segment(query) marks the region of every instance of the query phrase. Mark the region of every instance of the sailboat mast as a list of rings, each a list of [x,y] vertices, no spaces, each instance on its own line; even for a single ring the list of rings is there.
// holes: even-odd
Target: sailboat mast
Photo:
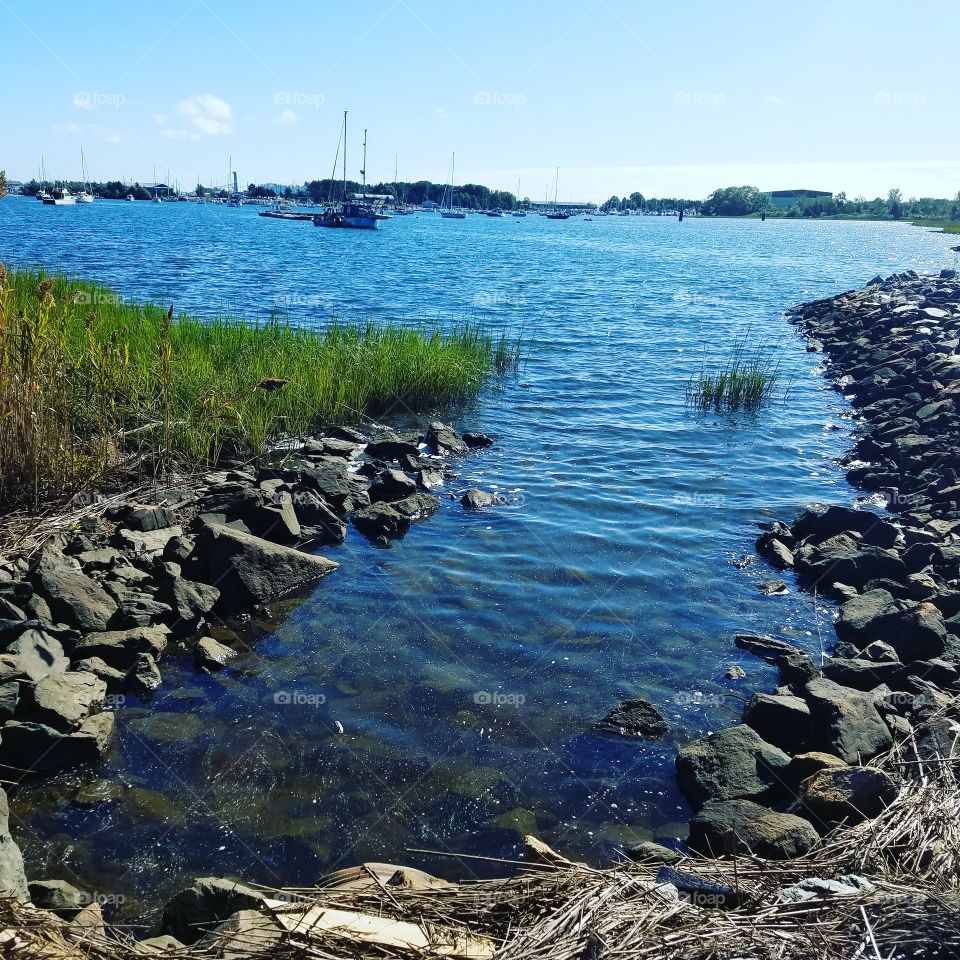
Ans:
[[[343,127],[344,137],[343,164],[343,201],[346,202],[347,196],[347,191],[346,187],[347,181],[346,167],[347,161],[347,112],[345,109],[344,114],[344,129]]]
[[[364,200],[366,199],[366,168],[367,146],[367,128],[364,129],[363,154],[363,166],[361,170],[363,186],[362,192]]]

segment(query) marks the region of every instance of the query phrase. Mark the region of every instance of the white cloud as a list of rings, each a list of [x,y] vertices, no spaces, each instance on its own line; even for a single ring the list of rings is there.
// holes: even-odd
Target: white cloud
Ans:
[[[167,127],[160,132],[165,138],[173,140],[200,140],[200,134],[183,128],[173,128]]]
[[[779,96],[769,95],[764,98],[764,102],[772,104],[778,105],[783,103],[783,101]]]
[[[82,133],[83,128],[81,125],[74,123],[60,123],[51,125],[51,129],[53,132],[65,135]]]
[[[285,109],[278,115],[277,120],[278,123],[290,123],[296,121],[298,118],[298,114],[294,111],[290,109]]]
[[[449,109],[445,107],[435,107],[433,110],[433,114],[438,118],[444,120],[452,119],[453,115]]]
[[[200,94],[179,102],[176,108],[181,115],[187,118],[192,126],[201,133],[212,136],[226,134],[231,132],[230,121],[233,115],[231,106],[227,102],[212,94]]]
[[[152,118],[153,122],[158,125],[163,125],[167,123],[168,118],[166,114],[160,113],[153,113]]]

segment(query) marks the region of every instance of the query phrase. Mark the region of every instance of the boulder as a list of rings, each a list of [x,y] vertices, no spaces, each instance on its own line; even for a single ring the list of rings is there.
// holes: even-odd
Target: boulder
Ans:
[[[78,729],[87,717],[102,710],[107,688],[105,681],[89,673],[72,670],[61,674],[49,675],[35,685],[29,695],[23,698],[18,717],[35,720],[64,733],[69,733]]]
[[[875,699],[871,694],[846,688],[828,679],[818,678],[808,682],[802,693],[811,709],[814,741],[827,751],[836,755],[848,763],[854,763],[867,759],[892,746],[892,737],[877,709]]]
[[[911,609],[888,615],[875,623],[870,632],[870,639],[887,643],[895,650],[901,661],[927,660],[940,656],[945,650],[947,631],[943,615],[932,603],[924,602]]]
[[[651,862],[669,864],[675,863],[682,857],[677,851],[652,841],[642,841],[625,850],[626,857],[635,862]]]
[[[165,649],[169,641],[169,632],[166,627],[149,627],[132,628],[127,630],[109,631],[89,634],[78,643],[74,653],[75,659],[99,658],[114,669],[126,671],[133,667],[139,654],[146,653],[158,658]]]
[[[109,689],[115,689],[123,685],[127,678],[127,672],[108,665],[105,661],[98,657],[88,657],[74,661],[73,666],[75,670],[92,674],[105,682]]]
[[[906,667],[897,660],[877,660],[862,658],[850,658],[836,657],[826,662],[823,671],[823,676],[842,686],[865,692],[873,689],[881,684],[896,684],[904,675]]]
[[[176,517],[174,511],[169,507],[162,505],[155,506],[143,505],[133,505],[127,515],[124,522],[127,527],[134,531],[147,532],[170,528],[176,523]]]
[[[485,433],[473,431],[467,431],[462,434],[462,439],[470,449],[481,449],[491,446],[495,441],[495,437]]]
[[[368,456],[375,459],[386,461],[397,461],[406,456],[417,456],[420,452],[419,447],[415,444],[395,438],[390,438],[368,442],[365,452]]]
[[[781,681],[785,683],[802,683],[816,676],[817,670],[811,658],[797,647],[774,637],[763,635],[742,634],[735,637],[736,646],[779,668]]]
[[[853,824],[875,817],[896,798],[898,791],[896,784],[888,774],[875,768],[848,766],[849,767],[823,769],[802,783],[800,799],[802,807],[813,821],[823,829],[829,829],[842,822]]]
[[[220,596],[220,590],[215,586],[177,577],[171,581],[162,594],[163,600],[171,608],[171,616],[168,622],[174,636],[187,636],[198,629],[215,606]]]
[[[210,671],[216,671],[221,669],[238,656],[237,651],[211,637],[203,637],[197,641],[193,651],[194,663],[198,668]]]
[[[791,788],[796,788],[802,782],[821,770],[826,769],[847,767],[846,763],[835,755],[818,751],[810,751],[794,755],[784,773],[784,779]]]
[[[205,932],[241,910],[262,909],[266,903],[264,895],[236,881],[208,877],[197,879],[192,886],[177,893],[164,907],[160,933],[169,935],[188,945],[195,943]]]
[[[898,530],[892,523],[873,513],[841,506],[830,506],[824,512],[808,511],[801,515],[791,528],[794,535],[799,541],[812,537],[818,540],[826,540],[841,534],[858,533],[863,542],[882,547],[892,547],[897,540]]]
[[[872,589],[841,604],[839,616],[835,624],[836,633],[839,638],[853,643],[862,648],[872,638],[870,634],[873,625],[879,618],[897,612],[897,607],[891,594],[884,589]]]
[[[257,603],[262,603],[321,578],[336,569],[338,564],[324,557],[309,554],[244,533],[219,524],[204,524],[197,538],[197,549],[204,558],[206,570],[205,580],[220,590],[219,608],[227,612],[234,612]]]
[[[372,540],[385,539],[398,539],[403,537],[408,531],[411,524],[411,518],[397,510],[393,505],[380,502],[355,511],[351,516],[351,521],[360,532]]]
[[[438,421],[434,421],[428,427],[426,433],[426,442],[441,454],[464,455],[471,449],[466,442],[453,428]]]
[[[65,919],[72,919],[78,911],[82,909],[91,902],[90,894],[85,893],[66,881],[60,880],[31,881],[28,886],[30,899],[36,907],[50,911]]]
[[[741,724],[723,730],[682,747],[676,759],[677,778],[681,789],[694,807],[700,807],[709,800],[758,799],[778,793],[781,786],[780,772],[791,762],[789,756],[782,750],[766,742],[749,726]]]
[[[20,695],[20,685],[19,681],[10,681],[0,684],[0,725],[11,719],[18,707]]]
[[[651,739],[659,739],[669,732],[669,726],[658,710],[648,701],[643,698],[630,698],[614,708],[597,724],[598,728],[629,736]]]
[[[0,897],[24,901],[29,899],[29,894],[23,859],[20,849],[13,839],[9,829],[9,806],[6,792],[0,788]]]
[[[438,498],[429,494],[418,492],[390,504],[395,510],[413,521],[425,519],[432,515],[440,508],[440,502]]]
[[[346,537],[346,525],[341,518],[317,492],[304,488],[298,488],[293,494],[296,511],[302,525],[303,534],[323,545],[343,543]]]
[[[694,850],[707,856],[719,856],[745,853],[769,859],[790,859],[805,854],[819,842],[819,835],[807,820],[792,814],[773,811],[750,800],[708,801],[690,821],[689,845]]]
[[[3,728],[0,744],[0,768],[5,779],[18,782],[29,778],[88,763],[98,763],[107,749],[114,730],[114,713],[98,713],[87,718],[76,731],[65,733],[41,723],[16,720],[9,721]]]
[[[472,510],[478,510],[494,504],[496,499],[494,494],[475,488],[469,488],[463,495],[460,500],[465,509]]]
[[[28,628],[7,647],[7,653],[13,658],[14,674],[36,682],[51,674],[64,672],[69,666],[69,658],[65,655],[62,643],[42,629]]]
[[[755,693],[745,708],[743,722],[754,729],[765,741],[791,753],[801,750],[808,744],[811,734],[811,720],[809,707],[802,698],[791,695],[773,695],[762,693]]]
[[[117,603],[100,584],[83,573],[65,566],[39,568],[36,575],[36,585],[44,596],[57,620],[85,631],[101,631],[106,629],[111,618],[117,609]]]
[[[397,501],[416,493],[417,489],[416,483],[404,473],[398,470],[387,469],[382,471],[378,474],[368,490],[371,503]]]

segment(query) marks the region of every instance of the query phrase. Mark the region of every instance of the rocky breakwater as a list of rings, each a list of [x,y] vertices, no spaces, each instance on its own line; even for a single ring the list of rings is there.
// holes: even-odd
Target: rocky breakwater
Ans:
[[[793,570],[804,587],[839,604],[835,642],[814,657],[776,636],[737,636],[737,646],[779,667],[781,685],[772,693],[756,693],[746,705],[741,723],[681,748],[676,764],[679,784],[697,812],[690,823],[690,846],[712,856],[748,850],[767,858],[788,858],[807,851],[834,827],[874,817],[897,796],[900,783],[869,762],[912,735],[919,759],[951,755],[959,717],[954,702],[960,690],[960,280],[952,269],[936,275],[902,274],[873,281],[864,288],[796,307],[790,318],[808,338],[810,350],[824,352],[827,372],[857,413],[856,443],[848,462],[850,482],[870,492],[859,510],[837,505],[808,510],[791,522],[770,523],[757,540],[758,551],[777,568]]]
[[[98,763],[110,746],[115,724],[111,698],[120,690],[146,694],[160,686],[162,657],[172,644],[192,653],[198,669],[220,670],[240,656],[235,629],[255,609],[327,576],[339,565],[315,551],[345,541],[349,524],[382,548],[441,506],[436,493],[453,479],[451,460],[492,444],[494,438],[436,423],[403,434],[381,429],[369,435],[348,427],[334,427],[319,437],[286,445],[251,463],[225,463],[221,469],[125,500],[114,496],[104,508],[93,502],[73,529],[46,537],[38,549],[0,564],[0,778],[12,784],[77,765]],[[6,795],[0,789],[0,895],[26,896],[23,862],[7,828]]]

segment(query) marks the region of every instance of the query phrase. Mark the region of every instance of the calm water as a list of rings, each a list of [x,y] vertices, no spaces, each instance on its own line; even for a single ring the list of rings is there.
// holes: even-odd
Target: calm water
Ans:
[[[84,877],[105,895],[128,898],[120,913],[135,917],[196,875],[230,874],[274,884],[309,883],[326,871],[367,859],[411,862],[448,875],[488,874],[503,867],[409,854],[408,847],[516,858],[521,833],[535,832],[564,852],[600,863],[639,838],[679,839],[688,811],[672,780],[675,745],[738,719],[743,697],[776,681],[771,671],[733,648],[732,634],[742,629],[781,630],[816,648],[814,612],[806,595],[764,598],[757,585],[775,573],[759,563],[744,567],[759,520],[790,516],[809,502],[854,500],[835,460],[849,443],[848,413],[781,315],[791,304],[862,284],[875,274],[950,265],[949,238],[904,225],[613,218],[556,222],[541,218],[449,221],[427,214],[391,220],[376,234],[317,230],[309,224],[264,220],[251,208],[99,202],[88,208],[49,208],[30,199],[0,203],[0,261],[42,265],[105,281],[127,296],[173,302],[179,310],[263,316],[278,307],[311,324],[338,315],[443,322],[471,317],[527,335],[530,357],[519,374],[485,393],[472,409],[446,413],[458,425],[497,433],[497,446],[462,461],[450,493],[472,484],[503,491],[508,506],[469,516],[453,500],[389,551],[373,549],[352,530],[344,547],[326,551],[343,565],[320,586],[251,635],[251,672],[206,677],[177,655],[166,659],[163,688],[146,705],[131,696],[118,711],[119,740],[98,776],[71,774],[18,793],[13,810],[32,876]],[[708,352],[721,355],[742,335],[783,354],[790,396],[754,421],[693,416],[684,405],[684,386]],[[592,734],[590,724],[631,694],[649,697],[667,714],[675,733],[660,744]],[[733,662],[745,667],[747,681],[723,680]]]

